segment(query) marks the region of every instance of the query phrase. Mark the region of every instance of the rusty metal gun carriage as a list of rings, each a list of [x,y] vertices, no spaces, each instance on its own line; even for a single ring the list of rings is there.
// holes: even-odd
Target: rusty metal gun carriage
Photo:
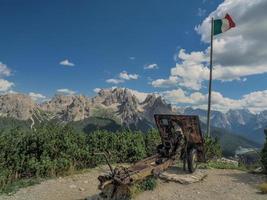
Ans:
[[[157,148],[157,154],[137,162],[129,167],[125,167],[119,166],[114,169],[109,165],[111,171],[108,175],[99,176],[98,179],[100,181],[99,188],[102,191],[101,196],[107,199],[122,199],[127,197],[129,188],[132,184],[153,175],[157,175],[171,166],[179,159],[183,161],[184,171],[186,167],[191,174],[195,171],[198,162],[202,162],[205,160],[204,149],[204,140],[202,135],[198,116],[178,115],[155,115],[154,117],[162,142]]]

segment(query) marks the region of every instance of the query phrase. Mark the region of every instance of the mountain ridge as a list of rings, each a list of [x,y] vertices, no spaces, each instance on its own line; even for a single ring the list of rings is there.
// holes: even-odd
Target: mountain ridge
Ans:
[[[37,103],[32,100],[30,96],[23,94],[10,94],[0,95],[0,116],[5,117],[11,117],[20,120],[32,120],[32,127],[38,122],[46,120],[57,119],[64,123],[85,120],[94,117],[106,118],[111,119],[119,125],[133,129],[138,129],[145,131],[154,127],[154,114],[185,114],[198,115],[203,123],[206,123],[207,111],[202,109],[189,107],[185,108],[176,108],[164,100],[160,95],[152,94],[147,94],[141,101],[132,89],[124,88],[113,88],[109,89],[100,89],[95,97],[89,97],[82,95],[56,95],[51,99],[41,103]],[[252,113],[246,109],[230,110],[225,113],[218,111],[211,111],[211,125],[214,127],[225,129],[235,134],[240,135],[251,140],[262,144],[264,140],[263,130],[267,125],[267,111],[263,111],[257,114]]]
[[[167,114],[173,113],[171,105],[166,103],[161,97],[154,94],[148,94],[144,101],[140,101],[128,88],[117,88],[113,89],[101,89],[95,97],[87,97],[83,95],[56,95],[51,99],[42,103],[36,103],[28,96],[24,94],[8,94],[0,95],[0,105],[3,105],[0,109],[0,115],[6,117],[11,117],[20,120],[32,120],[33,125],[37,121],[42,121],[43,118],[48,120],[55,118],[63,122],[80,121],[92,117],[106,117],[111,118],[123,125],[127,127],[131,127],[144,122],[149,126],[154,121],[153,116],[158,113]]]
[[[249,139],[255,142],[257,142],[263,144],[264,142],[264,135],[263,131],[267,126],[267,111],[263,111],[259,113],[255,114],[252,113],[246,109],[232,110],[231,109],[225,113],[223,113],[219,111],[211,111],[211,125],[215,127],[220,128],[226,129],[232,132],[233,133],[240,135]],[[202,109],[185,108],[183,113],[186,114],[195,114],[199,116],[200,120],[204,123],[206,123],[206,121],[207,111]]]

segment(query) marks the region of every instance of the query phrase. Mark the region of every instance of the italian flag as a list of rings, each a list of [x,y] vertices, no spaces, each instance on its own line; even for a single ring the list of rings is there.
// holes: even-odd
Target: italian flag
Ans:
[[[214,27],[213,32],[214,34],[212,35],[215,35],[225,32],[230,29],[236,26],[234,22],[229,14],[225,14],[227,15],[222,19],[218,19],[214,20]]]

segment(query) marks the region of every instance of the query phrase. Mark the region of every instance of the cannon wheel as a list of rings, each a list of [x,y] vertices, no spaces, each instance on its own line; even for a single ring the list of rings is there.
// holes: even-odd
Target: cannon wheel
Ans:
[[[196,170],[197,166],[197,150],[195,148],[191,148],[188,153],[187,158],[188,169],[190,173],[192,173]]]

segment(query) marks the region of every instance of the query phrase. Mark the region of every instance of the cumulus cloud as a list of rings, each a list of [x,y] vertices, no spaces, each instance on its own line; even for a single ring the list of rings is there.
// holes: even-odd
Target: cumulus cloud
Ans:
[[[0,79],[0,92],[3,93],[7,92],[15,85],[14,83],[4,79]],[[7,65],[2,63],[1,61],[0,63],[0,78],[2,77],[6,77],[11,75],[11,71],[7,66]]]
[[[158,67],[158,65],[156,64],[148,64],[144,66],[144,69],[157,69]]]
[[[43,101],[47,99],[47,97],[39,93],[30,92],[29,95],[31,98],[33,100],[37,102],[39,102]]]
[[[259,112],[263,110],[266,110],[267,106],[267,100],[266,102],[267,94],[267,90],[262,90],[264,91],[258,91],[252,92],[248,94],[243,95],[240,99],[233,99],[226,97],[224,97],[221,93],[216,91],[212,92],[212,109],[214,110],[218,110],[224,112],[228,111],[230,109],[244,109],[244,108],[248,109],[252,112]],[[205,94],[198,92],[194,92],[190,94],[183,90],[179,88],[179,89],[165,91],[161,93],[162,96],[173,104],[184,104],[197,108],[207,109],[208,95],[209,94]]]
[[[136,80],[140,77],[139,76],[138,74],[129,74],[128,72],[125,71],[121,72],[118,76],[118,78],[114,78],[108,79],[106,81],[107,83],[116,84],[116,85],[122,83],[126,81],[132,80]]]
[[[214,38],[214,62],[213,79],[221,81],[246,80],[246,77],[253,75],[262,74],[267,72],[267,45],[266,41],[267,21],[263,20],[267,17],[267,0],[256,0],[252,1],[248,0],[226,0],[220,4],[214,12],[213,12],[198,26],[194,29],[201,35],[201,41],[208,43],[210,39],[210,25],[211,17],[218,18],[222,18],[227,12],[231,15],[236,23],[236,27],[224,33],[219,35]],[[178,62],[171,70],[169,78],[156,80],[152,82],[152,85],[156,87],[167,86],[165,85],[173,86],[177,85],[191,89],[198,90],[202,88],[203,82],[209,79],[209,54],[210,46],[205,51],[193,51],[188,53],[183,49],[180,50],[175,58]]]
[[[10,76],[11,75],[11,71],[7,66],[7,65],[2,63],[1,61],[0,63],[0,77],[6,76]]]
[[[111,78],[113,79],[107,79],[106,81],[107,83],[116,84],[123,83],[124,81],[125,80],[117,79]]]
[[[149,93],[141,92],[136,90],[130,89],[129,89],[133,95],[135,95],[139,101],[139,102],[143,102],[146,98],[148,94],[151,94]]]
[[[70,95],[74,95],[76,92],[72,90],[65,88],[61,89],[59,89],[58,88],[57,93],[61,94]]]
[[[210,34],[210,23],[211,17],[218,18],[223,18],[227,11],[233,18],[237,26],[229,31],[219,35],[214,38],[214,59],[215,67],[219,68],[221,67],[220,71],[228,71],[225,75],[230,76],[232,80],[237,79],[243,76],[266,73],[267,71],[267,62],[266,58],[267,54],[267,47],[266,38],[267,24],[266,20],[267,14],[266,10],[267,8],[267,0],[256,0],[252,1],[248,0],[226,0],[221,4],[219,5],[217,9],[208,16],[200,25],[196,27],[196,30],[201,36],[202,41],[209,42]],[[226,77],[224,76],[218,78],[224,79]]]
[[[75,66],[75,64],[71,62],[67,59],[64,60],[59,63],[61,65],[70,67]]]
[[[2,79],[0,79],[0,92],[6,92],[12,88],[15,84],[12,82]]]
[[[208,57],[206,53],[204,52],[191,52],[190,54],[186,53],[184,49],[181,49],[176,57],[181,60],[181,62],[176,64],[176,66],[171,69],[171,73],[168,79],[158,79],[151,82],[152,86],[156,87],[165,88],[170,87],[181,86],[196,90],[200,89],[204,80],[208,80],[209,74],[209,68],[205,66],[208,61]]]
[[[178,85],[178,77],[174,76],[171,76],[167,79],[158,79],[151,82],[151,84],[153,87],[160,88],[165,88],[174,87]]]
[[[121,79],[128,80],[136,80],[140,77],[139,76],[138,74],[129,74],[128,72],[124,71],[120,73],[119,76]]]

